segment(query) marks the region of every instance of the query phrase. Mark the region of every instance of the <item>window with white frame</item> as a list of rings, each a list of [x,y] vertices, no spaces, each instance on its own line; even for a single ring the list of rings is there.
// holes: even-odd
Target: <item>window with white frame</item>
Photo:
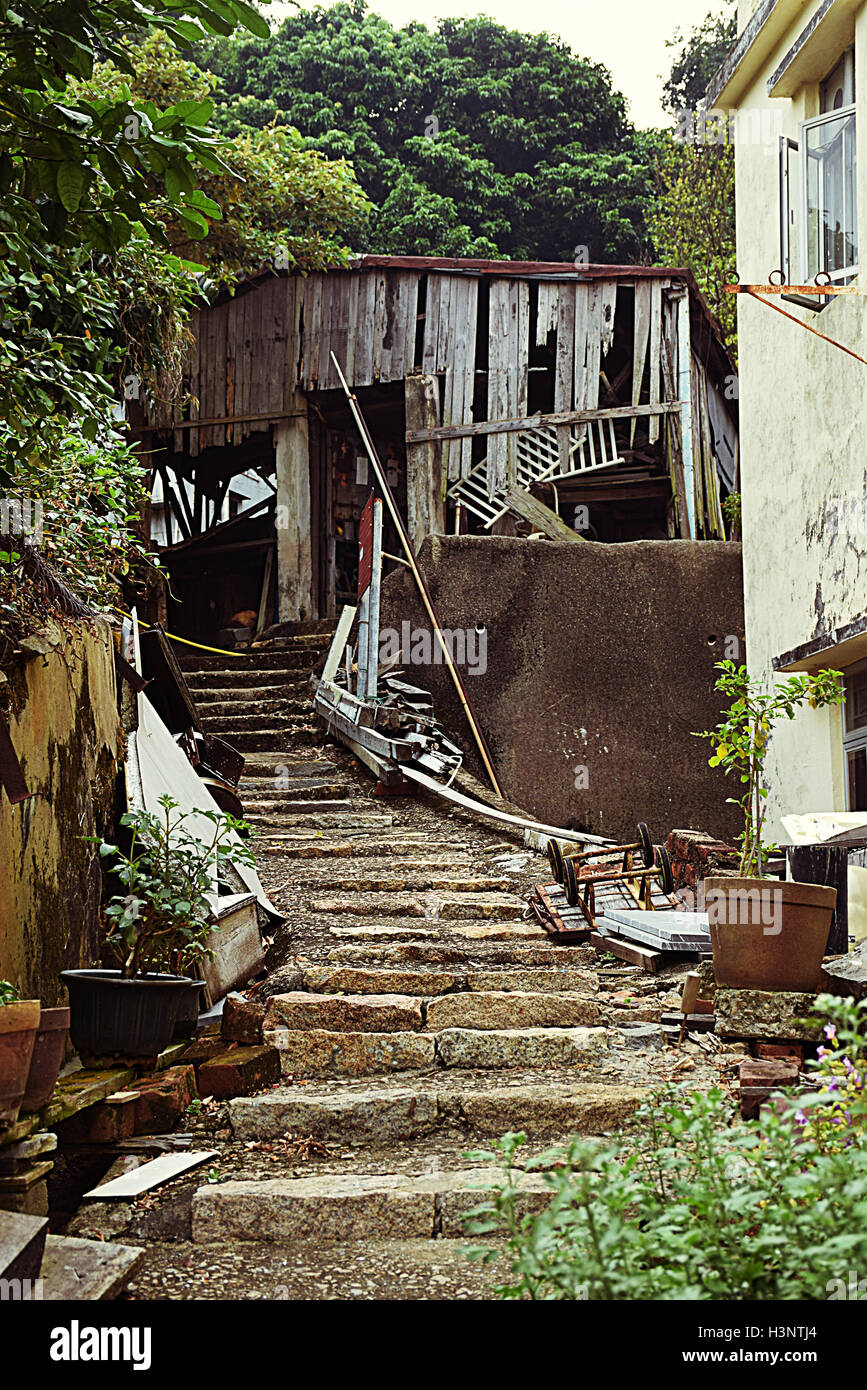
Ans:
[[[851,811],[867,811],[867,661],[862,661],[845,672],[844,734],[843,739],[847,773],[847,809]]]
[[[820,115],[800,124],[798,142],[782,137],[780,144],[781,225],[781,252],[784,284],[808,283],[820,276],[836,284],[847,284],[858,271],[856,172],[856,121],[854,49],[847,52],[820,86]]]

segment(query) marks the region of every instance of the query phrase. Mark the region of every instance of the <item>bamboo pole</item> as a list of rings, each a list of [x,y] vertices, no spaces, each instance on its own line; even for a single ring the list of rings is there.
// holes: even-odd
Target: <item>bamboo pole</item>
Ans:
[[[499,797],[503,795],[484,736],[475,719],[465,688],[445,642],[426,582],[417,564],[405,526],[398,510],[375,446],[355,396],[348,384],[333,350],[330,355],[370,460],[414,577],[424,606],[437,638],[446,664],[492,786]]]

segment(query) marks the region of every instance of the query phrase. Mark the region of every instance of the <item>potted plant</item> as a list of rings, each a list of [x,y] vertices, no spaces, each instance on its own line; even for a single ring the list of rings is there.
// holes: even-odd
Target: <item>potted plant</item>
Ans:
[[[798,709],[807,704],[814,708],[842,703],[841,672],[826,669],[814,674],[798,674],[768,690],[750,678],[746,667],[725,660],[716,664],[721,673],[714,688],[731,700],[726,719],[714,729],[696,734],[714,744],[708,763],[739,779],[743,795],[728,800],[741,808],[744,820],[738,877],[706,879],[704,887],[712,942],[714,973],[718,984],[737,988],[813,992],[819,987],[820,973],[837,892],[830,887],[771,879],[765,873],[769,849],[763,836],[767,793],[764,772],[769,742],[775,724],[782,718],[793,719]]]
[[[124,888],[112,896],[103,912],[106,954],[117,962],[117,968],[63,971],[61,978],[70,990],[71,1038],[77,1049],[89,1056],[150,1056],[161,1051],[172,1039],[179,1010],[201,986],[185,972],[211,953],[207,942],[213,930],[207,894],[219,890],[229,860],[253,865],[253,855],[236,833],[246,826],[227,812],[195,811],[196,819],[210,821],[214,832],[205,840],[187,825],[193,813],[182,811],[170,796],[160,799],[161,814],[138,810],[123,815],[120,825],[129,831],[128,847],[96,841],[105,866]]]
[[[21,1108],[24,1113],[33,1113],[39,1110],[46,1104],[54,1092],[63,1058],[70,1021],[70,1011],[68,1007],[41,1008],[25,1093]]]
[[[21,1001],[17,990],[9,981],[0,980],[0,1129],[9,1127],[15,1123],[26,1088],[40,1012],[39,1000]]]

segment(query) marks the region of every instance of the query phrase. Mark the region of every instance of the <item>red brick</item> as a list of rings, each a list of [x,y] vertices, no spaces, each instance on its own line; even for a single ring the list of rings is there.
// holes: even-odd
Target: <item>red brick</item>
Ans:
[[[218,1099],[229,1099],[236,1096],[249,1095],[279,1081],[281,1076],[280,1054],[276,1048],[265,1046],[232,1048],[202,1064],[199,1070],[199,1086],[202,1097],[212,1095]]]
[[[135,1134],[166,1133],[176,1125],[191,1102],[198,1097],[194,1067],[190,1065],[180,1065],[141,1079],[129,1087],[142,1093],[135,1106]]]
[[[803,1067],[804,1051],[803,1045],[792,1042],[783,1042],[777,1043],[756,1041],[754,1045],[755,1057],[762,1059],[782,1059],[796,1061],[800,1069]]]
[[[783,1059],[759,1059],[747,1058],[739,1065],[739,1074],[742,1087],[763,1087],[769,1090],[794,1085],[798,1082],[799,1068],[796,1062]]]
[[[62,1134],[66,1143],[109,1143],[132,1137],[135,1132],[135,1120],[137,1101],[129,1092],[119,1094],[117,1101],[111,1098],[78,1112],[64,1123]]]
[[[244,998],[242,995],[230,995],[225,1000],[222,1016],[221,1032],[223,1040],[251,1046],[262,1044],[265,1009],[264,1005]]]

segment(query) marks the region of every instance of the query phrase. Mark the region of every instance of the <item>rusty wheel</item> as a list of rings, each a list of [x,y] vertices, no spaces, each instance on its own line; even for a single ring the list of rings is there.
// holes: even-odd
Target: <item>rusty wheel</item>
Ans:
[[[551,869],[555,879],[559,883],[563,883],[564,861],[561,849],[558,841],[550,838],[547,842],[547,853]]]
[[[674,886],[673,875],[670,860],[666,849],[659,845],[656,849],[658,872],[658,881],[663,892],[667,895],[673,894]]]
[[[641,848],[642,859],[645,867],[650,869],[654,864],[654,850],[651,839],[650,833],[645,822],[639,822],[637,826],[637,838]]]
[[[580,900],[580,895],[578,883],[578,878],[573,860],[567,858],[564,862],[564,873],[563,884],[568,904],[572,907],[577,906]]]

